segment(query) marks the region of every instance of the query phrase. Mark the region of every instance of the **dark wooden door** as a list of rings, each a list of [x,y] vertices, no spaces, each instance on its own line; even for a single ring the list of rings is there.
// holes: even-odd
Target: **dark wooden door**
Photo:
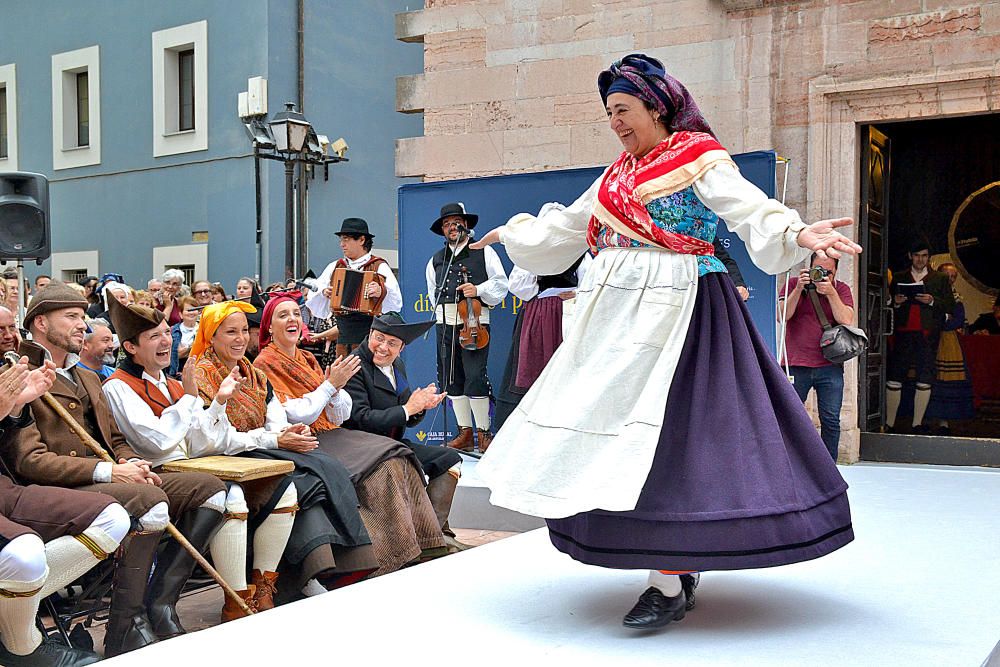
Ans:
[[[859,217],[859,236],[864,252],[861,256],[859,295],[862,307],[858,310],[859,322],[869,336],[868,352],[860,358],[859,373],[859,424],[862,431],[878,432],[883,424],[883,411],[885,392],[886,338],[893,332],[892,309],[887,307],[888,295],[888,245],[886,241],[891,162],[889,138],[873,126],[862,127],[861,202]]]

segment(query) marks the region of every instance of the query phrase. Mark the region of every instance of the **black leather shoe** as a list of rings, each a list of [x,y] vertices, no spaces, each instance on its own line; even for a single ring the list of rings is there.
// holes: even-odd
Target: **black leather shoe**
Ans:
[[[700,573],[694,573],[692,574],[684,574],[680,575],[681,585],[686,598],[686,611],[692,610],[695,605],[695,591],[700,581]]]
[[[9,667],[77,667],[93,664],[102,660],[97,654],[70,647],[46,638],[32,653],[23,656],[14,654],[9,651],[0,642],[0,664]]]
[[[634,629],[650,629],[663,627],[672,621],[678,621],[683,619],[686,613],[686,599],[684,591],[673,597],[667,597],[658,589],[650,586],[640,597],[636,604],[625,616],[623,620],[623,626]]]

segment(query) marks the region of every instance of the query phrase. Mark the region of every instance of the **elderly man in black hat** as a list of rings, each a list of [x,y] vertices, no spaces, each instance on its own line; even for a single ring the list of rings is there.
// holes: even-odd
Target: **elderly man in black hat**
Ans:
[[[508,277],[497,254],[492,248],[472,249],[468,247],[472,230],[478,222],[478,215],[467,212],[463,203],[455,202],[442,206],[439,217],[431,226],[431,231],[445,237],[445,246],[432,256],[426,267],[427,292],[436,313],[438,352],[438,380],[451,400],[458,427],[458,435],[448,443],[448,447],[469,452],[473,449],[473,426],[475,422],[479,451],[484,453],[492,440],[489,404],[492,389],[487,373],[489,344],[479,349],[464,349],[458,342],[460,323],[457,316],[457,303],[467,298],[478,300],[483,305],[480,323],[488,332],[489,324],[489,309],[501,303],[508,291]]]
[[[381,306],[381,312],[399,312],[402,308],[402,296],[398,282],[386,260],[371,253],[374,236],[370,233],[367,222],[360,218],[348,218],[343,221],[341,228],[337,233],[344,257],[329,264],[317,280],[322,289],[312,293],[305,304],[315,318],[325,319],[330,317],[331,278],[335,269],[339,267],[357,271],[374,271],[383,279],[382,284],[373,280],[363,287],[368,297],[379,297],[385,290],[385,296]],[[366,336],[372,324],[372,316],[361,313],[334,312],[339,330],[336,351],[338,356],[346,355],[357,347]]]
[[[434,320],[406,324],[396,312],[374,317],[369,335],[354,352],[361,360],[360,370],[348,380],[344,388],[352,400],[351,417],[341,425],[346,428],[382,435],[402,442],[412,449],[429,479],[427,492],[449,546],[460,549],[465,547],[457,542],[447,523],[461,469],[462,458],[458,453],[443,447],[417,444],[405,438],[405,428],[416,426],[424,417],[426,410],[436,407],[444,400],[445,394],[439,393],[433,383],[423,387],[410,387],[400,354],[406,345],[434,326]]]

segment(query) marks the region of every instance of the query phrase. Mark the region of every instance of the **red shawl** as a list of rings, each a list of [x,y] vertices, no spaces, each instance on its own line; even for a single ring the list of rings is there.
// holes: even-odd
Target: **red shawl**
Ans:
[[[588,230],[587,242],[596,251],[597,236],[602,225],[635,240],[684,254],[709,255],[713,253],[712,243],[659,228],[648,213],[646,206],[651,200],[672,194],[690,186],[710,168],[720,163],[732,163],[732,159],[716,139],[707,133],[682,131],[674,133],[641,158],[637,158],[625,151],[606,171],[601,184]]]
[[[254,366],[265,373],[279,399],[283,402],[289,399],[300,398],[318,388],[326,379],[322,369],[312,353],[296,348],[294,357],[290,357],[276,345],[272,343],[261,350],[254,362]],[[328,431],[339,427],[327,418],[324,411],[319,416],[310,426],[314,432]]]

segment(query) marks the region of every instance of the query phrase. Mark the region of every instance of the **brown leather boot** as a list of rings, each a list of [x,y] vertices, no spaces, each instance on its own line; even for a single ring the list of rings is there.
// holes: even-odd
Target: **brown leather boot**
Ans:
[[[493,435],[487,430],[478,429],[477,432],[478,447],[481,454],[486,452],[493,439]]]
[[[221,622],[224,623],[247,615],[239,606],[226,595],[224,605],[221,614]],[[254,598],[256,589],[254,585],[248,585],[248,589],[236,591],[239,596],[250,609],[255,612],[257,611]]]
[[[254,596],[254,601],[257,611],[264,611],[274,608],[273,598],[276,592],[276,582],[278,578],[278,572],[262,572],[254,568],[252,572],[252,581],[256,589]]]
[[[458,435],[447,443],[447,447],[462,451],[473,451],[473,429],[470,427],[459,427]]]

